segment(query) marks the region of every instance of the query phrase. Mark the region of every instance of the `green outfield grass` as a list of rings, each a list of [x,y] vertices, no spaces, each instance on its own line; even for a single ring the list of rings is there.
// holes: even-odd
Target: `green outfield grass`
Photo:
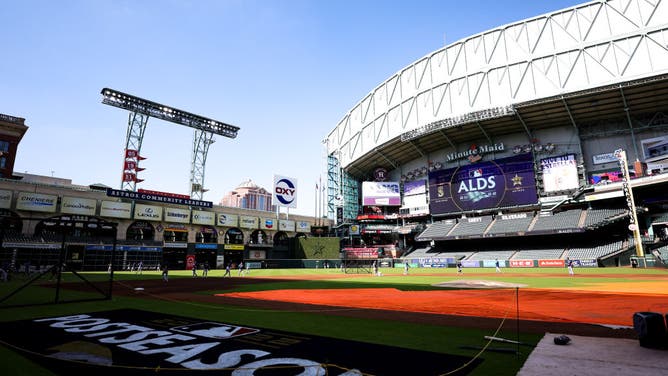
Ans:
[[[516,338],[517,332],[494,333],[494,331],[343,317],[320,312],[292,312],[243,308],[211,304],[150,300],[137,297],[113,296],[111,300],[77,303],[43,305],[30,307],[0,309],[0,321],[4,322],[22,319],[128,308],[145,310],[305,334],[367,342],[419,350],[473,356],[477,351],[460,348],[464,346],[486,346],[485,335],[496,335],[506,338]],[[247,285],[234,291],[251,291],[281,289],[391,287],[406,290],[433,290],[432,284],[457,279],[482,279],[525,284],[531,287],[552,288],[585,286],[592,283],[627,282],[642,274],[644,280],[668,275],[667,269],[595,268],[578,268],[574,278],[558,278],[554,274],[567,274],[566,269],[512,269],[518,276],[513,276],[510,269],[505,269],[506,273],[494,273],[494,269],[466,269],[463,275],[457,274],[455,269],[410,269],[410,275],[404,277],[402,269],[381,268],[383,277],[374,277],[370,275],[344,274],[338,269],[274,269],[252,270],[246,278],[265,277],[273,278],[315,275],[335,275],[342,278],[328,279],[268,281],[262,284]],[[471,374],[476,375],[515,375],[531,351],[522,347],[520,355],[492,352],[486,352],[480,355],[485,361]],[[6,345],[0,348],[0,372],[5,375],[23,374],[36,375],[52,375],[49,371],[34,364],[17,354]],[[126,272],[115,272],[115,280],[128,280],[161,279],[158,271],[145,271],[142,275]],[[53,297],[53,288],[34,286],[21,292],[34,299],[47,301]],[[11,282],[0,285],[1,295],[23,283],[26,279],[16,278]],[[96,292],[70,292],[63,293],[69,298],[100,297]],[[520,333],[520,340],[537,344],[542,335]],[[190,271],[170,271],[170,280],[177,278],[192,278]],[[107,273],[83,273],[87,279],[101,281],[108,278]],[[220,278],[223,270],[211,270],[208,278]],[[64,282],[78,281],[72,274],[63,274]],[[229,292],[221,278],[221,291]],[[619,276],[612,278],[604,275],[612,273]],[[401,359],[388,359],[384,361],[405,361]],[[215,291],[201,291],[195,293],[211,293]],[[576,278],[585,274],[589,278]]]

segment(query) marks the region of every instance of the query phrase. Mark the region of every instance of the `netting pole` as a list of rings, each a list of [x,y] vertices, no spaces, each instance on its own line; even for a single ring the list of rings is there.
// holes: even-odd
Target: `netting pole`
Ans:
[[[520,331],[519,306],[519,287],[516,287],[516,335],[517,347],[517,351],[518,361],[520,357]]]
[[[115,257],[117,245],[117,226],[114,226],[114,236],[111,253],[110,268],[108,278],[109,278],[109,282],[107,299],[111,300],[113,296],[113,285],[115,265]]]
[[[62,229],[62,238],[58,266],[56,270],[57,274],[56,288],[55,295],[55,299],[54,303],[59,303],[60,295],[60,291],[62,276],[62,267],[65,262],[66,256],[66,229]]]

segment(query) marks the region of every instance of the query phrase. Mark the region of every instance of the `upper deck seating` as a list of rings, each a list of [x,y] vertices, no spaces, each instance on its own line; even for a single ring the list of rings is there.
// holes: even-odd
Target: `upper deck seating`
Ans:
[[[575,209],[573,210],[568,210],[552,214],[553,215],[540,214],[530,231],[553,230],[557,231],[561,229],[579,228],[579,221],[582,213],[582,209]]]
[[[462,218],[457,225],[450,231],[449,236],[455,236],[482,235],[490,224],[492,220],[491,216],[484,217]]]

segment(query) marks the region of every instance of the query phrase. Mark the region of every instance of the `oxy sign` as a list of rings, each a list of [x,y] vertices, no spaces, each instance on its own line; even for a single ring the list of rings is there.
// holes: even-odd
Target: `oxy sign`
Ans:
[[[276,205],[281,206],[295,208],[297,207],[297,181],[296,179],[278,175],[274,175],[274,179],[273,200]]]

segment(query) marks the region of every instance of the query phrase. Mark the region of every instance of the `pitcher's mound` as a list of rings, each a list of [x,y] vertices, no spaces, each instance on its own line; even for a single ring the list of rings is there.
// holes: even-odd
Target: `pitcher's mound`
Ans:
[[[509,283],[505,282],[482,280],[453,280],[451,281],[443,282],[435,284],[432,286],[443,287],[470,288],[477,288],[481,289],[488,288],[507,288],[528,287],[524,284]]]

